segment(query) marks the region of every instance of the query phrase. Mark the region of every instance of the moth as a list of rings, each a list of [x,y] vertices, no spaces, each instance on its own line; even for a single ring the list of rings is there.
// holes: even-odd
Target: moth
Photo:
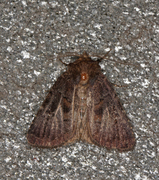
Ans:
[[[57,147],[78,141],[83,141],[110,149],[117,149],[120,151],[125,151],[132,150],[135,145],[135,136],[127,116],[114,90],[112,85],[103,74],[99,63],[103,58],[96,60],[92,60],[90,56],[85,52],[81,55],[79,55],[77,60],[67,65],[67,71],[62,74],[57,80],[50,90],[47,96],[39,110],[30,127],[27,134],[28,143],[33,146],[48,148],[52,148]]]

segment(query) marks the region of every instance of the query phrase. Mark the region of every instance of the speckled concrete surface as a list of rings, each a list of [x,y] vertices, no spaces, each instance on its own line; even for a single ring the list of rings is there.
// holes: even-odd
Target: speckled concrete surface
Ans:
[[[146,180],[159,179],[158,165],[159,157],[159,61],[159,1],[120,1],[96,0],[80,1],[76,0],[72,1],[37,1],[33,0],[27,1],[24,0],[20,1],[1,1],[0,4],[0,112],[0,136],[1,166],[0,179],[39,179],[51,179],[86,180],[90,179],[97,180],[109,179],[114,180],[120,179],[125,180],[138,180],[142,179]],[[116,63],[106,60],[101,63],[103,71],[111,82],[124,87],[115,87],[116,90],[126,111],[132,122],[137,142],[134,150],[129,152],[121,153],[115,150],[109,151],[107,149],[80,142],[68,146],[55,149],[42,149],[29,146],[26,139],[26,133],[37,111],[45,97],[49,88],[50,88],[57,78],[66,68],[56,58],[57,54],[68,52],[76,52],[80,53],[85,50],[90,54],[104,54],[109,48],[112,49],[108,58],[118,61]],[[65,58],[63,62],[69,62],[70,58]]]

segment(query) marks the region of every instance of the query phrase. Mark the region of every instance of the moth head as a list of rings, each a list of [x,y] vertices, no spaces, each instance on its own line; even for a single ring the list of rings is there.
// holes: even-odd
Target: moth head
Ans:
[[[81,61],[87,61],[85,62],[90,61],[91,61],[91,57],[89,55],[85,50],[83,53],[84,54],[79,55],[79,57],[77,61],[77,63]]]
[[[69,70],[70,74],[74,80],[75,85],[76,84],[79,84],[84,85],[89,84],[93,85],[94,83],[94,82],[98,76],[98,75],[101,71],[101,69],[98,63],[99,62],[92,61],[94,60],[87,61],[83,60],[79,61],[78,59],[77,61],[74,62],[76,63],[71,63],[69,66]],[[78,63],[76,62],[78,61]]]
[[[101,73],[101,69],[99,65],[99,62],[101,61],[94,61],[84,50],[83,54],[79,55],[77,60],[69,64],[68,65],[68,71],[71,76],[72,77],[75,84],[79,84],[84,85],[88,84],[93,85],[98,76],[99,73]]]

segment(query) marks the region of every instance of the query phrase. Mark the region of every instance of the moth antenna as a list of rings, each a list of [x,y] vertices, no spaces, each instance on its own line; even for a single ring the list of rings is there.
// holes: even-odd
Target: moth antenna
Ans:
[[[66,66],[69,64],[64,63],[59,57],[59,61]]]
[[[110,49],[103,57],[99,57],[101,58],[96,61],[100,62],[104,59],[106,58],[106,57],[112,49]]]
[[[135,67],[140,69],[140,65],[138,64],[135,65],[131,63],[122,62],[118,62],[112,59],[110,59],[108,60],[116,63],[118,63],[126,65],[130,65],[135,66]],[[106,57],[112,49],[110,49],[103,57],[95,56],[100,58],[97,60],[99,63],[104,59],[106,59]],[[118,57],[118,59],[119,59],[119,58]],[[120,61],[121,61],[121,60],[120,59]]]

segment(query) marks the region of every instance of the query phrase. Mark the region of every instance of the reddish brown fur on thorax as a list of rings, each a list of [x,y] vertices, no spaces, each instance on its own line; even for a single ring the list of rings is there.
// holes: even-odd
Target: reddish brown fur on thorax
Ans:
[[[86,73],[81,73],[81,80],[84,81],[88,78],[87,76],[89,75]]]
[[[80,84],[86,84],[87,83],[89,79],[89,75],[87,73],[83,72],[82,71],[81,76]]]

